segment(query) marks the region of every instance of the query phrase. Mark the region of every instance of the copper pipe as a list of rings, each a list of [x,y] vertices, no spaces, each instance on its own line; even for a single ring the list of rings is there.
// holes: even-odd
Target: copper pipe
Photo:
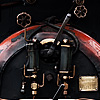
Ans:
[[[24,66],[24,77],[27,78],[31,78],[31,76],[26,76],[25,69],[25,64]]]
[[[59,77],[59,73],[57,76],[57,86],[59,86],[59,79],[60,81]]]
[[[75,64],[73,67],[73,76],[71,78],[69,75],[69,79],[71,79],[75,77]]]
[[[42,85],[39,85],[39,87],[44,87],[44,83],[45,75],[43,72],[43,80]]]
[[[30,41],[26,39],[26,31],[27,33],[26,28],[24,28],[24,38],[26,41]]]
[[[35,96],[33,96],[33,99],[35,99]]]

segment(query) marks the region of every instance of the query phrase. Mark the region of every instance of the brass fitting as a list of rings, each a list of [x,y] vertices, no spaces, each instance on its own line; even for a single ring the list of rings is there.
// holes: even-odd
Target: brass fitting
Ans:
[[[31,86],[32,89],[35,90],[37,89],[38,85],[37,83],[32,83]]]

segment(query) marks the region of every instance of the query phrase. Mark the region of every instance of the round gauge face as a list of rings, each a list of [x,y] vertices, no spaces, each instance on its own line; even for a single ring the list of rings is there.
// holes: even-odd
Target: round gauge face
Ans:
[[[25,0],[30,4],[32,4],[36,2],[36,0]]]

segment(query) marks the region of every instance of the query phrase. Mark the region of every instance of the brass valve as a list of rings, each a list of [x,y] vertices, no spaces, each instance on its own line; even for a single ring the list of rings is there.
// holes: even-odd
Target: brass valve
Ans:
[[[75,8],[74,13],[78,18],[82,18],[86,17],[87,11],[86,7],[84,5],[85,0],[76,0],[76,4],[79,5]]]
[[[86,0],[76,0],[76,4],[79,5],[83,5],[85,1]]]
[[[36,95],[37,93],[38,84],[36,83],[31,83],[32,95]]]
[[[31,83],[31,87],[33,90],[37,90],[38,86],[38,84],[36,83]]]
[[[81,6],[77,6],[74,11],[74,13],[78,18],[82,18],[86,17],[87,11],[87,10],[84,5],[79,5]]]
[[[23,12],[17,15],[17,24],[24,28],[24,37],[26,41],[30,41],[26,39],[26,27],[30,25],[31,23],[31,16],[25,12]]]
[[[31,23],[31,16],[25,12],[21,12],[23,13],[18,14],[17,19],[17,24],[23,27],[24,28],[30,25]]]

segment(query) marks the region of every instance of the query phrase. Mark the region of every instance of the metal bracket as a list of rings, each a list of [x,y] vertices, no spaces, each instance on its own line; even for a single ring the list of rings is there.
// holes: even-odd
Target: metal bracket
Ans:
[[[37,93],[37,89],[40,88],[44,87],[45,75],[43,72],[43,78],[42,85],[39,84],[35,81],[31,83],[32,94],[34,98]],[[36,79],[37,77],[36,73],[37,74],[36,70],[35,72],[31,72],[34,74],[30,76],[26,76],[26,68],[24,64],[24,77],[29,79],[33,78],[31,79]],[[26,82],[22,82],[22,87],[21,92],[24,93],[25,91],[25,87],[24,89],[25,85]]]
[[[26,76],[25,72],[26,74],[25,69],[26,69],[24,64],[24,77],[26,78],[30,78],[28,79],[33,78],[37,78],[37,77],[36,73],[38,72],[32,72],[35,74],[31,76]],[[45,75],[43,72],[43,80],[42,85],[39,85],[38,83],[38,87],[44,87]]]
[[[73,76],[68,76],[64,75],[63,78],[63,80],[72,79],[75,77],[75,64],[73,67]],[[65,71],[60,71],[60,72],[57,76],[57,86],[59,86],[59,82],[61,81],[60,76],[60,74],[66,74],[71,72]]]

